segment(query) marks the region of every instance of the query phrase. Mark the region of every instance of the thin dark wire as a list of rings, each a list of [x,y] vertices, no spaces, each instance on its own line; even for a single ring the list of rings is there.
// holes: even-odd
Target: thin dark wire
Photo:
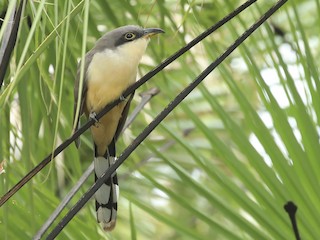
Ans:
[[[296,240],[300,240],[301,239],[299,233],[297,224],[295,216],[296,213],[298,208],[292,201],[288,201],[284,206],[285,211],[287,212],[291,221],[292,226],[296,239]]]
[[[77,213],[87,202],[93,195],[112,174],[128,157],[139,145],[155,128],[196,86],[201,83],[203,79],[207,76],[248,37],[263,23],[288,0],[280,0],[272,7],[254,24],[237,39],[224,53],[207,67],[193,82],[189,85],[159,114],[157,116],[140,134],[122,153],[114,164],[110,166],[106,172],[100,177],[72,208],[47,237],[47,239],[54,239],[69,222]]]
[[[249,0],[227,16],[221,20],[213,26],[201,34],[189,43],[164,61],[154,69],[149,72],[138,81],[136,82],[123,92],[122,97],[127,97],[128,96],[147,81],[175,60],[209,35],[238,14],[244,10],[252,4],[258,0]],[[89,119],[83,126],[76,131],[74,133],[71,137],[67,139],[61,144],[48,156],[35,167],[25,176],[13,187],[5,194],[1,197],[0,202],[0,207],[7,201],[22,187],[33,177],[40,171],[55,157],[90,127],[95,123],[95,119]],[[120,98],[105,106],[105,108],[96,115],[96,118],[99,119],[108,112],[115,106],[122,101]]]

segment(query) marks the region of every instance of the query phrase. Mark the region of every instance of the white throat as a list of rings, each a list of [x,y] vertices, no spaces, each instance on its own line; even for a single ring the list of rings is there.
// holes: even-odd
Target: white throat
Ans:
[[[150,39],[148,38],[140,38],[140,39],[130,42],[124,44],[120,46],[115,50],[114,51],[121,56],[125,62],[125,59],[132,61],[132,65],[134,62],[138,65],[142,57],[145,52]]]
[[[94,55],[91,62],[88,67],[87,74],[87,84],[88,88],[87,97],[87,107],[89,111],[97,111],[103,108],[108,103],[119,97],[125,89],[136,81],[137,69],[140,61],[145,51],[149,41],[149,39],[141,38],[140,39],[124,44],[114,49],[107,49]]]

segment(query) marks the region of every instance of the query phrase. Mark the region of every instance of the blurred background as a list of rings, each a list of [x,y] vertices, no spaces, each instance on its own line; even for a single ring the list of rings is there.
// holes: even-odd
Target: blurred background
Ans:
[[[90,200],[63,230],[57,239],[295,239],[289,218],[283,207],[288,200],[298,205],[297,222],[302,239],[318,239],[320,235],[319,223],[320,211],[319,196],[320,170],[319,123],[320,119],[319,68],[320,3],[316,0],[290,0],[251,36],[199,85],[152,133],[131,155],[118,171],[120,190],[117,226],[113,233],[104,233],[96,222],[94,200]],[[77,66],[82,54],[92,48],[96,40],[109,30],[128,24],[163,28],[166,33],[152,39],[139,67],[139,78],[145,74],[198,35],[246,1],[227,0],[107,1],[40,0],[27,2],[23,10],[17,41],[8,66],[0,93],[0,191],[1,197],[46,156],[71,135],[73,116],[73,89]],[[82,145],[79,150],[72,144],[0,208],[0,230],[2,239],[31,239],[92,162],[93,154],[90,131],[81,136]],[[137,90],[130,112],[141,102],[140,94],[152,88],[159,88],[159,93],[151,99],[118,141],[117,152],[121,153],[164,107],[266,11],[277,1],[260,0],[208,37]],[[9,17],[19,5],[19,1],[1,0],[0,5],[1,19],[0,42],[5,38]],[[95,181],[92,174],[53,225],[53,228]]]

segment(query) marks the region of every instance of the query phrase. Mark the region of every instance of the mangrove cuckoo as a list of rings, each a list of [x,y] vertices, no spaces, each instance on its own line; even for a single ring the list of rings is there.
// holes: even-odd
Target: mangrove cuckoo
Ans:
[[[124,26],[111,31],[107,33],[98,40],[93,48],[85,55],[84,72],[84,79],[81,97],[79,114],[76,114],[79,90],[80,72],[80,64],[79,62],[74,93],[75,98],[74,111],[74,121],[75,131],[79,126],[79,118],[83,113],[90,118],[95,118],[95,114],[102,110],[107,104],[121,97],[124,90],[136,81],[136,78],[138,65],[145,51],[151,36],[165,32],[161,29],[157,28],[143,28],[136,26]],[[116,158],[115,147],[115,143],[120,134],[126,120],[133,94],[122,101],[98,121],[91,128],[92,137],[94,142],[94,163],[95,181],[114,163]],[[105,231],[111,231],[115,226],[116,222],[117,206],[118,184],[116,172],[98,190],[95,194],[97,218]],[[77,148],[79,146],[78,141],[76,141]]]

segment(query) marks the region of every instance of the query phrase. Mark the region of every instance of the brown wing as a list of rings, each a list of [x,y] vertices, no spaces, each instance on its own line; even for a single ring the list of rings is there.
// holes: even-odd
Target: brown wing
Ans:
[[[115,142],[116,142],[125,124],[128,114],[130,107],[130,105],[134,95],[134,93],[132,93],[129,97],[127,101],[127,103],[123,110],[122,115],[119,121],[118,125],[114,138]]]
[[[85,58],[84,75],[83,87],[81,96],[80,107],[79,113],[77,119],[76,116],[77,107],[78,101],[79,87],[81,67],[81,62],[79,62],[78,67],[74,90],[74,109],[73,122],[74,130],[73,128],[73,133],[80,128],[79,127],[80,118],[85,111],[86,111],[86,107],[85,102],[86,102],[87,84],[87,70],[90,63],[93,57],[94,53],[95,52],[91,51],[86,54]],[[77,138],[75,141],[76,146],[79,147],[80,143],[80,138]]]

